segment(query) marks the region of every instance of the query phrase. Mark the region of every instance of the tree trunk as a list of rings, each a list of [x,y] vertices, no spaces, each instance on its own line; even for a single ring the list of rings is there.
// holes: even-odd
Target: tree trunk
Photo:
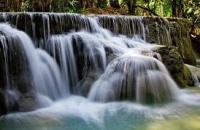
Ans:
[[[127,0],[126,4],[127,4],[128,9],[128,13],[131,15],[135,15],[136,13],[136,8],[135,8],[137,4],[137,0]]]
[[[97,6],[97,0],[85,0],[86,4],[85,7],[88,8],[96,8]]]
[[[85,9],[87,4],[86,0],[81,0],[79,1],[82,8]]]
[[[178,17],[183,17],[184,10],[184,6],[182,2],[182,0],[178,0],[178,13],[177,11]]]
[[[103,8],[107,6],[108,4],[107,0],[98,0],[98,7]]]
[[[58,8],[59,3],[58,0],[51,0],[51,4],[50,2],[51,7],[50,11],[57,12],[59,11],[59,6]]]
[[[177,17],[177,9],[176,11],[177,5],[177,0],[173,0],[171,1],[172,11],[172,17]]]
[[[13,8],[12,9],[17,12],[20,11],[21,5],[20,0],[14,0],[13,3]]]
[[[111,7],[119,9],[120,8],[119,1],[117,0],[110,0],[110,5]]]

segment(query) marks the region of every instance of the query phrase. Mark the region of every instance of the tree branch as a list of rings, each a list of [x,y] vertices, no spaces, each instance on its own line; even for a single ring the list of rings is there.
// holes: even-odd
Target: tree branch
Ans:
[[[160,16],[151,10],[145,7],[137,5],[138,6],[133,6],[133,8],[139,8],[148,12],[154,15],[155,16]]]

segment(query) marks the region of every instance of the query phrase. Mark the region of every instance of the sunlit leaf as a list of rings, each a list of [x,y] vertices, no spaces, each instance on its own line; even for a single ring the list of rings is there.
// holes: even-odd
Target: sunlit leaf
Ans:
[[[189,8],[187,12],[187,13],[191,13],[192,12],[192,8]]]
[[[199,14],[200,11],[198,10],[197,9],[194,13],[195,15]]]

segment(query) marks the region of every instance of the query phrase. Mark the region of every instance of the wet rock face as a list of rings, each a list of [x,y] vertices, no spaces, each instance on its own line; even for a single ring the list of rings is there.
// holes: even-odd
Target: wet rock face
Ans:
[[[191,47],[191,43],[189,35],[189,31],[191,23],[184,19],[179,19],[169,18],[165,19],[158,17],[146,17],[124,16],[86,16],[75,14],[65,14],[43,13],[0,13],[0,22],[6,22],[6,21],[10,23],[17,28],[24,31],[38,43],[36,44],[44,44],[44,45],[36,45],[44,48],[45,46],[45,43],[48,38],[50,34],[61,34],[70,32],[72,30],[76,31],[79,30],[84,29],[88,31],[92,31],[93,25],[90,19],[91,17],[95,17],[98,22],[105,28],[109,29],[111,31],[116,34],[121,34],[125,35],[129,37],[138,36],[143,39],[151,43],[166,45],[172,45],[181,48],[181,53],[184,57],[184,61],[190,64],[195,64],[194,59],[193,52]]]
[[[195,53],[199,59],[200,55],[200,35],[199,35],[195,37],[191,37],[192,43],[193,48],[194,48]]]
[[[151,43],[159,44],[164,45],[169,45],[173,44],[171,42],[170,31],[169,22],[168,20],[157,17],[148,17],[146,21],[148,31],[146,32],[148,33],[147,37],[147,41]]]
[[[32,91],[25,93],[21,93],[19,100],[19,110],[18,111],[24,112],[31,111],[36,109],[37,105],[35,98],[35,96]]]
[[[196,61],[194,53],[192,46],[190,37],[189,32],[191,24],[189,21],[182,19],[171,19],[170,22],[169,27],[170,25],[170,31],[171,29],[170,33],[172,40],[172,45],[178,47],[181,53],[180,54],[182,55],[184,63],[190,64],[192,65],[196,65]]]
[[[0,116],[8,113],[13,112],[19,111],[19,103],[17,98],[18,98],[16,93],[15,93],[11,91],[3,90],[0,88]]]
[[[193,49],[191,43],[189,32],[191,24],[190,22],[184,19],[179,19],[169,18],[165,19],[158,17],[125,17],[99,16],[98,19],[104,28],[106,28],[110,30],[116,34],[123,34],[129,37],[136,36],[136,35],[150,43],[162,45],[172,45],[179,48],[181,54],[183,58],[184,63],[190,64],[192,65],[196,65],[195,57]]]
[[[48,13],[50,14],[44,13],[0,13],[0,22],[4,22],[7,21],[13,25],[17,28],[26,32],[33,40],[37,46],[43,48],[47,48],[46,43],[50,35],[55,34],[60,34],[67,33],[71,31],[77,31],[83,29],[88,31],[92,31],[93,25],[90,19],[91,17],[95,17],[98,22],[105,28],[109,29],[111,31],[115,34],[121,34],[125,35],[129,37],[137,36],[151,43],[165,45],[171,45],[175,46],[179,48],[184,62],[185,63],[193,65],[196,65],[195,56],[191,44],[190,36],[189,35],[189,31],[191,23],[185,19],[181,19],[169,18],[165,19],[158,17],[149,17],[113,16],[86,16],[75,14],[54,14]]]
[[[6,111],[6,107],[4,106],[6,106],[5,99],[4,92],[1,88],[0,90],[0,107],[1,105],[0,110],[0,115],[3,115],[7,113]]]
[[[193,84],[192,77],[191,73],[190,73],[185,65],[184,65],[182,56],[181,56],[180,52],[177,47],[171,46],[166,46],[158,49],[157,52],[160,53],[161,57],[162,57],[162,61],[165,65],[169,71],[172,77],[181,88],[182,86],[182,88]]]
[[[3,49],[3,44],[0,44],[0,74],[1,72],[0,77],[0,88],[4,89],[5,87],[6,82],[5,75],[5,67],[4,62],[5,64],[4,59],[3,53],[4,49],[3,51],[4,47]]]

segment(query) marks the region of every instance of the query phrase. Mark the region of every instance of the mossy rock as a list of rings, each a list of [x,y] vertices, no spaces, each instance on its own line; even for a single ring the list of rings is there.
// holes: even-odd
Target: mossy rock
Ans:
[[[180,54],[182,55],[184,63],[186,63],[192,65],[196,65],[196,61],[194,53],[192,46],[191,41],[189,34],[189,26],[190,24],[188,22],[181,19],[178,19],[176,22],[172,21],[169,23],[170,29],[170,33],[172,41],[172,45],[177,47],[179,48],[181,53]]]
[[[192,84],[192,76],[190,72],[186,66],[185,66],[181,55],[177,47],[171,46],[166,46],[158,49],[157,52],[160,53],[161,57],[162,57],[162,61],[165,65],[169,71],[172,77],[179,86],[179,87],[183,88],[187,86]]]
[[[183,74],[183,78],[182,78],[186,85],[190,86],[194,86],[194,82],[192,77],[192,73],[191,72],[186,65],[184,65]]]

